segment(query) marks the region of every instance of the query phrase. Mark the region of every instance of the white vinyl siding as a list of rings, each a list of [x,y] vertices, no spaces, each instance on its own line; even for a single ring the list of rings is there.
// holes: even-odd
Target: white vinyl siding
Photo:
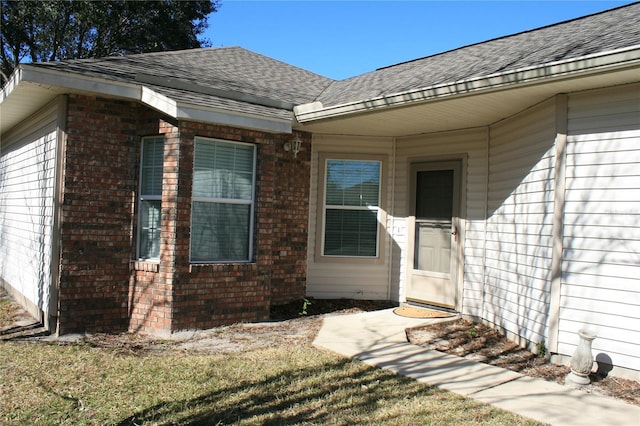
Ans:
[[[462,192],[465,198],[461,204],[461,224],[464,228],[459,237],[464,244],[462,253],[463,265],[463,276],[458,278],[462,283],[457,296],[458,309],[465,315],[480,316],[482,307],[484,230],[486,206],[487,158],[487,128],[472,129],[431,134],[399,139],[397,143],[395,190],[395,199],[396,213],[391,227],[395,244],[398,249],[394,254],[391,278],[398,281],[396,300],[404,300],[405,284],[408,264],[406,257],[408,240],[407,218],[410,195],[409,190],[409,166],[411,162],[464,159],[465,166],[462,181],[465,186]]]
[[[310,211],[309,230],[307,289],[308,296],[320,298],[351,298],[380,300],[389,299],[389,271],[388,267],[389,241],[387,232],[391,201],[391,193],[388,181],[385,177],[391,175],[389,168],[390,162],[384,159],[391,158],[393,142],[390,138],[366,138],[314,135],[311,166]],[[321,182],[317,179],[322,175],[320,168],[324,166],[323,158],[342,158],[352,160],[381,161],[381,173],[378,250],[377,258],[339,257],[322,256],[322,214],[318,215],[314,212],[323,211],[322,200],[319,196]]]
[[[552,231],[554,208],[554,180],[556,121],[555,101],[548,101],[492,126],[490,132],[488,204],[485,261],[485,302],[482,317],[507,331],[534,343],[547,341],[548,330],[552,253]]]
[[[0,278],[16,290],[37,309],[47,315],[49,310],[49,302],[52,279],[51,274],[52,236],[56,174],[57,128],[54,113],[45,119],[49,122],[28,135],[14,141],[3,140],[0,159]]]
[[[581,327],[593,330],[598,336],[593,343],[593,355],[616,365],[640,371],[640,280],[640,128],[640,84],[569,95],[569,133],[567,143],[567,158],[561,293],[560,300],[558,353],[571,356],[577,344],[577,332]]]

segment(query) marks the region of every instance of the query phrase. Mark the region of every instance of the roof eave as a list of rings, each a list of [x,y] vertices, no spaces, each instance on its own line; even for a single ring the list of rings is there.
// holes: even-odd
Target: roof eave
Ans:
[[[33,105],[27,110],[33,113],[50,101],[51,94],[70,93],[86,93],[135,101],[139,102],[173,118],[215,123],[224,125],[244,127],[275,133],[292,133],[292,122],[255,115],[241,113],[234,111],[214,110],[209,107],[179,102],[152,89],[142,84],[138,84],[111,80],[31,66],[27,64],[19,67],[13,74],[0,93],[0,105],[5,104],[10,101],[12,96],[18,96],[18,88],[28,85],[37,86],[43,95],[47,95],[34,100]],[[14,117],[9,120],[2,120],[0,131],[3,134],[15,125],[28,118],[29,114],[24,116]]]
[[[227,111],[190,103],[176,101],[147,87],[142,86],[142,95],[140,101],[145,104],[172,117],[181,120],[188,120],[201,122],[223,124],[235,127],[247,128],[265,131],[273,133],[292,133],[292,119],[286,120],[281,120],[253,115]]]
[[[637,67],[640,63],[640,45],[566,60],[558,61],[530,67],[442,84],[427,87],[338,105],[325,107],[319,101],[294,107],[294,112],[297,122],[301,124],[366,112],[374,111],[427,102],[442,100],[453,97],[490,92],[544,83],[549,81],[583,76],[633,67]]]
[[[219,109],[207,108],[192,104],[182,103],[177,103],[176,108],[176,118],[183,120],[222,124],[234,127],[246,128],[273,133],[292,133],[292,123],[293,117],[288,120],[281,120],[253,115],[249,114],[233,113]]]

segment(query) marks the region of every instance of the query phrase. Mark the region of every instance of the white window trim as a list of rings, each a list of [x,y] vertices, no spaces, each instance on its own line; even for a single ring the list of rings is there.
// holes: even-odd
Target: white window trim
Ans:
[[[142,261],[159,262],[160,258],[160,252],[157,257],[142,257],[141,252],[142,222],[141,208],[144,201],[161,201],[162,197],[162,194],[158,195],[146,195],[142,193],[143,173],[144,169],[143,165],[144,159],[144,150],[145,142],[155,139],[164,139],[163,136],[155,135],[153,136],[141,137],[140,154],[138,184],[138,208],[137,227],[136,250],[136,256],[137,260]],[[158,237],[160,240],[160,235]]]
[[[330,263],[375,264],[384,263],[386,242],[386,203],[388,157],[384,155],[378,155],[334,153],[319,152],[318,157],[318,178],[317,203],[318,207],[316,224],[315,261],[321,263]],[[376,256],[324,255],[326,215],[326,209],[334,207],[326,204],[327,165],[329,160],[338,160],[370,162],[376,161],[380,163],[380,176],[378,201],[377,212],[377,218],[378,224],[376,238]],[[335,206],[335,208],[357,210],[372,210],[371,206]]]
[[[199,137],[194,138],[194,152],[192,170],[195,170],[195,145],[199,142],[218,142],[248,146],[253,148],[252,181],[251,200],[231,199],[226,198],[204,197],[194,197],[192,194],[191,205],[191,210],[193,211],[193,202],[201,202],[227,204],[250,205],[250,211],[247,259],[241,260],[236,260],[232,259],[226,260],[192,260],[191,246],[191,241],[189,241],[189,254],[190,264],[196,265],[211,264],[254,263],[254,240],[256,197],[257,165],[257,148],[255,144],[247,143],[215,138]],[[190,231],[193,226],[193,214],[192,212],[190,220]]]

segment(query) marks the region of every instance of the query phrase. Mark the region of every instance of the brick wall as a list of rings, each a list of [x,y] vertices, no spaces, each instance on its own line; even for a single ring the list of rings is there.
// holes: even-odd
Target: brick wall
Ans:
[[[308,193],[310,166],[310,153],[308,139],[305,151],[299,153],[296,159],[282,148],[289,135],[274,135],[253,131],[199,123],[181,123],[182,148],[180,153],[181,183],[181,208],[189,208],[191,188],[194,141],[197,136],[257,144],[258,153],[256,196],[256,213],[254,238],[255,262],[231,264],[189,265],[189,229],[190,211],[179,214],[177,223],[179,243],[176,258],[176,275],[174,279],[174,319],[173,330],[196,328],[204,328],[241,321],[258,321],[268,319],[270,305],[303,298],[306,290],[306,231],[308,220]]]
[[[171,305],[167,299],[171,293],[171,289],[166,287],[159,274],[159,263],[135,261],[132,264],[132,270],[129,287],[128,302],[129,315],[128,330],[132,332],[144,332],[156,334],[165,334],[170,332]]]
[[[182,329],[205,328],[242,321],[258,321],[268,319],[270,306],[302,299],[305,294],[310,155],[310,137],[301,133],[304,143],[296,158],[282,148],[291,135],[277,135],[222,126],[188,122],[173,122],[144,107],[130,103],[85,96],[69,96],[65,186],[62,218],[60,312],[60,332],[89,331],[137,331],[160,334]],[[197,136],[257,144],[258,155],[253,263],[191,265],[189,261],[192,173],[194,142]],[[160,262],[135,262],[140,137],[165,134]]]
[[[161,257],[160,262],[146,262],[140,261],[132,262],[132,271],[129,288],[129,331],[136,332],[143,332],[162,335],[170,333],[172,325],[173,305],[173,282],[175,231],[175,220],[177,177],[177,163],[179,144],[179,132],[177,124],[164,119],[157,112],[139,107],[138,122],[138,134],[141,138],[145,136],[155,136],[161,134],[165,135],[165,169],[163,173],[163,190],[162,207],[163,213],[161,225]],[[137,214],[131,223],[137,228]],[[140,164],[138,155],[136,164]],[[139,153],[141,144],[137,146]]]
[[[137,187],[137,168],[136,105],[132,103],[98,98],[89,96],[71,95],[68,100],[64,187],[61,212],[59,315],[59,333],[83,331],[113,331],[126,330],[128,318],[127,305],[129,270],[133,240],[132,230],[133,194]]]
[[[309,210],[309,200],[311,141],[310,135],[299,133],[300,138],[304,141],[299,152],[295,158],[291,152],[287,152],[282,149],[284,141],[279,139],[276,144],[274,167],[274,189],[272,211],[265,213],[273,219],[270,225],[272,236],[272,257],[274,261],[271,278],[271,305],[277,305],[303,299],[306,293],[307,251]]]

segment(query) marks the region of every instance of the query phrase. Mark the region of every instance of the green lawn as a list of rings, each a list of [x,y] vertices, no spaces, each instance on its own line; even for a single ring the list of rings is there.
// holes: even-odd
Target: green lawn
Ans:
[[[517,416],[393,374],[304,345],[219,355],[193,355],[172,351],[162,354],[139,354],[81,345],[3,342],[0,346],[0,424],[100,424],[203,424],[212,425],[235,424],[355,424],[440,425],[487,424],[491,425],[538,424]]]

